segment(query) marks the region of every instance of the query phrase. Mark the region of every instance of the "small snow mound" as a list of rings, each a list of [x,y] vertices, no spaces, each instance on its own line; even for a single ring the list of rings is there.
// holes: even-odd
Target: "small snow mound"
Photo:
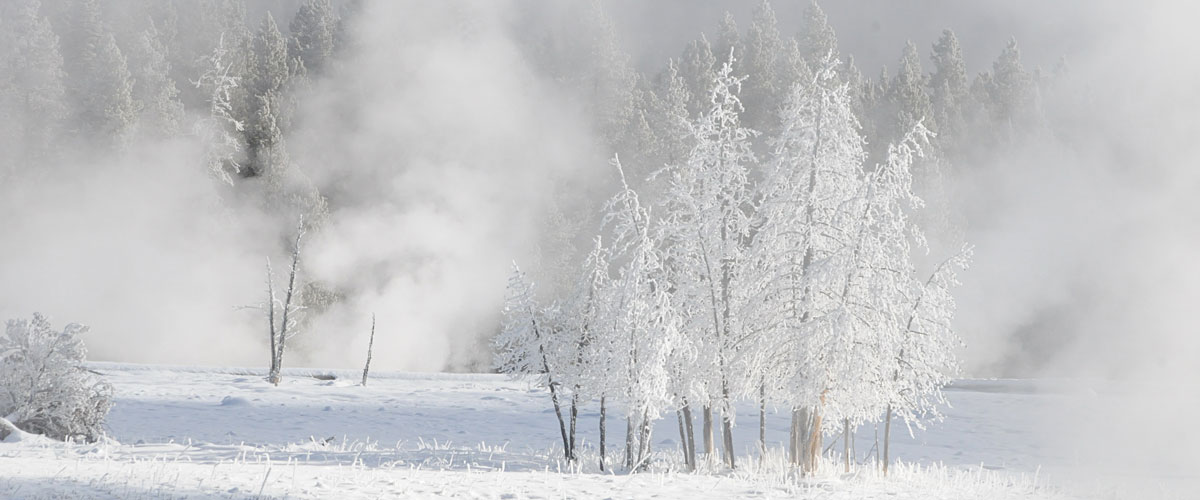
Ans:
[[[43,443],[41,444],[56,442],[49,438],[36,434],[26,433],[18,428],[5,418],[0,417],[0,443],[9,443],[11,444],[23,442],[28,443]]]
[[[230,396],[225,396],[220,403],[221,406],[247,406],[251,404],[246,398]]]

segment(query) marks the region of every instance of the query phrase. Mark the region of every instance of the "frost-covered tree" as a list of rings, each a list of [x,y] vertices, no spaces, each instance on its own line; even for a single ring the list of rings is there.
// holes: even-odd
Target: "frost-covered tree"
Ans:
[[[991,114],[993,123],[1011,130],[1016,126],[1027,124],[1035,111],[1036,89],[1032,75],[1025,69],[1021,62],[1021,56],[1017,41],[1013,37],[993,64],[990,81],[986,88],[989,95],[988,108]]]
[[[67,111],[65,99],[63,60],[59,51],[59,39],[53,31],[50,22],[39,12],[40,2],[36,0],[17,0],[0,3],[0,114],[8,118],[0,122],[0,179],[14,173],[30,163],[40,163],[54,156],[56,142],[62,132]]]
[[[955,147],[958,141],[965,141],[966,123],[965,111],[969,105],[967,100],[971,97],[967,72],[960,45],[953,31],[946,28],[934,45],[931,57],[935,69],[930,77],[931,101],[934,117],[939,126],[937,140],[942,150],[949,151]]]
[[[733,67],[737,74],[743,73],[740,60],[744,53],[740,31],[737,25],[736,20],[732,13],[726,11],[718,24],[712,48],[713,53],[719,60],[724,60]],[[728,60],[731,53],[737,54],[738,59]],[[703,89],[708,90],[708,85]],[[718,70],[714,65],[714,70]]]
[[[136,110],[133,98],[133,78],[128,68],[126,58],[118,46],[115,37],[102,20],[100,6],[98,0],[75,0],[69,12],[69,36],[64,37],[64,65],[67,76],[67,92],[74,110],[72,122],[79,136],[101,147],[122,147],[136,119]]]
[[[611,323],[607,340],[613,376],[624,389],[621,394],[627,410],[626,466],[632,469],[644,468],[649,455],[652,424],[665,411],[671,408],[674,398],[669,383],[669,359],[682,339],[680,319],[673,304],[659,246],[652,232],[649,210],[643,207],[636,192],[629,187],[618,159],[614,158],[613,163],[621,177],[621,189],[606,205],[605,223],[611,226],[613,235],[612,258],[623,263],[606,289],[614,315],[610,315]]]
[[[677,294],[684,307],[680,312],[691,329],[704,339],[695,374],[707,378],[706,424],[711,424],[711,409],[715,406],[722,414],[725,464],[735,466],[731,431],[739,381],[734,352],[743,333],[737,323],[736,310],[746,298],[739,287],[739,266],[749,232],[747,211],[750,205],[749,169],[757,162],[750,145],[755,132],[741,125],[740,115],[743,110],[738,96],[743,78],[733,76],[731,61],[724,64],[709,92],[710,108],[692,123],[691,129],[694,146],[686,161],[667,170],[670,185],[666,195],[665,233],[671,252],[667,257],[678,270]],[[706,451],[711,453],[711,433],[705,431]]]
[[[886,142],[894,142],[899,140],[919,122],[924,123],[927,128],[935,128],[932,117],[933,113],[929,97],[926,91],[925,75],[920,64],[920,57],[915,44],[910,41],[906,43],[899,62],[897,72],[889,87],[888,101],[891,107],[889,113],[894,115],[893,122],[887,129]]]
[[[0,419],[7,420],[21,430],[63,440],[74,439],[93,441],[103,436],[103,420],[112,406],[112,389],[109,384],[86,369],[86,349],[81,338],[89,329],[79,324],[69,324],[61,331],[55,331],[46,317],[35,313],[32,320],[8,320],[4,337],[0,337]]]
[[[913,296],[902,304],[909,308],[900,340],[893,346],[892,373],[890,396],[884,420],[883,471],[887,473],[890,461],[890,437],[892,417],[897,416],[910,428],[914,426],[923,429],[923,418],[938,417],[937,407],[946,403],[942,390],[958,372],[958,362],[953,352],[961,343],[952,324],[957,308],[952,289],[959,285],[958,271],[968,268],[973,253],[971,246],[964,246],[960,252],[938,265],[923,284],[913,287]]]
[[[336,31],[339,20],[337,13],[329,0],[307,0],[302,4],[289,25],[291,36],[289,47],[291,57],[299,59],[307,71],[314,74],[321,74],[333,55]]]
[[[254,38],[246,75],[243,80],[246,100],[245,139],[247,150],[247,163],[244,175],[276,177],[281,176],[288,162],[281,125],[285,119],[284,92],[289,76],[288,58],[286,41],[278,29],[272,16],[268,13]]]
[[[828,22],[827,17],[815,0],[805,9],[799,41],[799,47],[804,58],[808,63],[810,67],[821,67],[828,55],[838,56],[837,38],[834,30]]]
[[[287,286],[282,299],[279,298],[274,285],[274,275],[269,258],[266,262],[266,274],[267,300],[263,306],[269,325],[269,334],[271,361],[269,369],[268,380],[277,387],[281,381],[281,371],[287,341],[299,334],[300,314],[304,308],[298,301],[298,291],[297,278],[300,262],[302,237],[305,233],[304,220],[302,216],[297,225],[296,234],[291,253],[291,264],[289,269]],[[279,318],[277,323],[276,317],[278,313]]]
[[[695,115],[708,110],[709,104],[707,100],[708,92],[717,70],[716,59],[709,40],[702,34],[701,37],[688,43],[679,61],[678,70],[679,77],[685,82],[689,96],[687,110],[689,115]]]
[[[138,127],[142,133],[151,137],[161,138],[174,136],[179,132],[184,113],[183,103],[179,99],[179,91],[170,75],[171,65],[168,58],[167,47],[162,41],[162,37],[153,20],[149,20],[149,26],[136,37],[129,51],[129,64],[134,83],[132,89],[132,95],[138,110]]]
[[[748,76],[743,98],[746,109],[745,120],[747,125],[758,130],[768,130],[767,124],[774,116],[774,112],[779,106],[779,98],[781,93],[779,89],[780,58],[784,56],[784,42],[779,32],[778,25],[774,12],[767,0],[764,0],[755,8],[752,21],[746,36],[745,45],[744,63],[740,69]]]
[[[822,368],[826,362],[821,346],[838,334],[833,321],[839,307],[835,297],[846,266],[845,254],[855,223],[850,204],[861,191],[865,153],[858,122],[852,110],[849,87],[837,80],[835,59],[828,57],[812,80],[795,85],[782,110],[779,135],[771,141],[771,157],[761,189],[758,230],[750,255],[762,270],[755,281],[762,290],[762,313],[751,316],[752,328],[763,332],[770,339],[757,343],[766,370],[775,380],[776,398],[793,409],[788,453],[792,461],[810,471],[820,444],[821,416],[830,374]]]
[[[243,123],[234,117],[233,102],[233,93],[239,86],[240,77],[234,75],[233,68],[234,62],[230,60],[229,53],[222,37],[212,53],[206,57],[203,63],[204,70],[193,84],[207,96],[208,115],[195,124],[195,132],[205,146],[204,164],[208,171],[216,178],[228,184],[233,185],[233,176],[241,172],[241,154],[244,148],[242,141]]]
[[[563,415],[560,395],[561,383],[557,378],[558,373],[551,363],[551,357],[558,344],[551,336],[553,331],[546,323],[546,310],[539,308],[535,294],[534,286],[514,262],[512,274],[508,281],[503,312],[503,328],[493,341],[496,354],[494,362],[498,371],[518,378],[533,377],[537,384],[548,388],[558,421],[566,460],[573,460],[572,452]]]

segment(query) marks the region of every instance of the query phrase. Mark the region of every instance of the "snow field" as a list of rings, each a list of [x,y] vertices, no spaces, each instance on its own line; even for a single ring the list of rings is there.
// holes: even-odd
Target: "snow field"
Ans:
[[[1031,429],[1056,396],[1017,390],[962,388],[948,391],[953,404],[946,421],[913,438],[900,425],[894,434],[893,455],[904,462],[893,465],[890,477],[882,478],[873,464],[874,429],[859,429],[854,438],[855,472],[842,475],[839,457],[830,457],[816,477],[800,479],[785,464],[781,443],[787,433],[787,414],[768,413],[769,454],[762,460],[757,452],[757,413],[742,407],[735,433],[741,467],[733,473],[705,463],[700,474],[683,473],[674,416],[655,425],[652,472],[632,475],[598,471],[596,408],[587,406],[580,414],[581,462],[573,466],[562,460],[556,421],[546,392],[498,375],[412,374],[381,372],[362,387],[354,371],[288,370],[279,388],[265,383],[263,370],[187,368],[92,363],[115,387],[117,404],[108,418],[109,440],[93,444],[62,444],[35,437],[0,445],[0,498],[425,498],[748,498],[1077,498],[1047,479],[1038,464],[1066,460],[1038,447]],[[614,408],[609,419],[609,463],[619,461],[625,423]],[[827,439],[835,453],[842,446]]]

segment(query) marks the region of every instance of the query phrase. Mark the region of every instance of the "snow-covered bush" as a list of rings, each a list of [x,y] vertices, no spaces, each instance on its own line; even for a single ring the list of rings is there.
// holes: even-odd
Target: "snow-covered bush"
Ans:
[[[112,405],[112,388],[107,382],[88,371],[84,365],[86,350],[81,337],[89,328],[79,324],[69,324],[61,331],[53,331],[47,318],[35,312],[32,320],[8,320],[5,335],[0,336],[0,416],[24,431],[59,439],[96,440],[101,434],[103,421]]]

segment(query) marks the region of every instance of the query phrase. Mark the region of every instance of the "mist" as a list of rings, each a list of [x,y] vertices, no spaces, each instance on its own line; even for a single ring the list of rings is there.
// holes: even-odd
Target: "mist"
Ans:
[[[6,97],[0,183],[0,318],[21,318],[35,311],[92,327],[85,341],[92,360],[193,365],[261,366],[267,362],[265,263],[270,258],[280,283],[299,215],[314,215],[301,247],[301,280],[336,298],[309,308],[288,354],[288,365],[356,369],[363,362],[373,314],[377,321],[374,368],[412,371],[491,371],[507,276],[515,263],[530,271],[548,296],[562,292],[599,224],[598,207],[616,186],[600,81],[627,62],[641,90],[652,89],[657,77],[699,35],[716,41],[718,21],[729,10],[744,34],[755,6],[750,2],[603,2],[339,2],[338,50],[327,64],[287,90],[289,115],[279,127],[289,162],[282,180],[225,166],[234,178],[225,183],[202,164],[208,144],[193,130],[210,112],[203,92],[196,90],[197,58],[212,52],[214,33],[191,33],[184,18],[165,28],[181,114],[177,133],[165,135],[147,121],[131,126],[117,147],[93,140],[65,111],[61,128],[45,126],[48,114]],[[1018,40],[1024,67],[1040,78],[1037,96],[1043,119],[1018,141],[973,145],[947,173],[948,212],[966,222],[955,236],[935,234],[931,260],[965,240],[976,252],[957,292],[962,376],[1063,379],[1074,389],[1061,400],[1046,402],[1052,418],[1039,424],[1045,444],[1080,465],[1143,471],[1164,482],[1185,478],[1198,462],[1188,451],[1200,445],[1187,420],[1200,409],[1200,339],[1194,323],[1200,296],[1199,167],[1193,149],[1200,132],[1200,60],[1188,51],[1199,42],[1193,26],[1200,7],[1180,2],[859,0],[822,3],[841,49],[867,80],[896,65],[906,40],[915,42],[927,75],[930,49],[946,27],[957,32],[970,78],[987,71],[1012,38]],[[30,4],[59,35],[68,71],[74,59],[62,19],[79,1],[21,2],[0,16],[0,62],[16,65],[22,43],[11,21]],[[125,53],[145,26],[146,1],[104,2],[104,21]],[[299,1],[256,6],[224,34],[240,33],[244,51],[269,13],[286,35]],[[808,2],[778,2],[774,9],[783,35],[797,35]],[[44,81],[14,77],[0,81],[0,93]],[[33,131],[48,131],[46,153],[33,154]],[[661,165],[638,165],[636,183]],[[303,193],[319,193],[320,203],[297,202]],[[251,164],[244,151],[231,161]]]
[[[377,2],[345,17],[345,46],[330,69],[297,92],[294,120],[286,135],[289,154],[301,173],[334,207],[303,245],[303,275],[341,293],[343,298],[307,322],[293,361],[301,365],[354,366],[362,360],[370,314],[379,316],[378,365],[405,370],[489,369],[489,338],[497,329],[504,279],[512,263],[535,261],[549,232],[545,211],[556,202],[594,208],[614,179],[586,98],[547,65],[534,39],[578,57],[588,41],[571,38],[587,5],[480,3],[438,4]],[[959,318],[966,375],[1181,379],[1192,376],[1198,348],[1189,321],[1199,279],[1188,253],[1197,246],[1192,191],[1198,176],[1187,151],[1195,126],[1197,62],[1179,52],[1195,42],[1184,22],[1196,9],[1163,1],[1134,7],[1115,2],[885,2],[865,0],[824,5],[842,47],[868,78],[896,62],[904,40],[913,40],[923,53],[947,26],[959,33],[971,76],[986,69],[1011,36],[1019,40],[1025,65],[1046,72],[1065,57],[1070,74],[1042,92],[1050,132],[1010,150],[982,152],[974,165],[957,165],[950,184],[969,222],[964,239],[976,245],[976,265],[964,275]],[[140,135],[118,153],[63,138],[56,147],[68,152],[51,164],[24,167],[36,174],[5,177],[1,198],[0,313],[14,318],[36,310],[93,326],[88,345],[95,359],[162,363],[249,364],[261,363],[266,340],[260,312],[246,308],[262,302],[265,258],[286,262],[293,219],[246,201],[253,188],[221,186],[195,164],[201,146],[193,136],[164,140]],[[617,2],[601,4],[635,68],[652,75],[702,31],[712,36],[725,9],[748,23],[751,5],[716,2],[693,4]],[[781,32],[792,34],[805,5],[777,4]],[[115,31],[141,23],[108,12]],[[286,20],[297,5],[283,2],[273,13]],[[264,13],[248,14],[251,31]]]

